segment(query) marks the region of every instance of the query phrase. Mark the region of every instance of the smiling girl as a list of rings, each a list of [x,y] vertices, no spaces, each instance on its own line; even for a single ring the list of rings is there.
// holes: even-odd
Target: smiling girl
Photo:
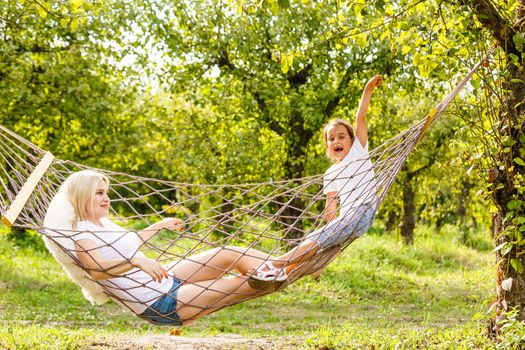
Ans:
[[[359,105],[356,117],[356,126],[355,130],[346,120],[338,119],[329,122],[323,129],[323,138],[327,155],[334,164],[325,172],[323,192],[326,196],[326,202],[324,216],[328,224],[309,234],[301,244],[287,253],[281,256],[276,261],[261,266],[251,278],[251,280],[262,281],[270,280],[282,273],[280,270],[290,271],[296,264],[307,261],[311,257],[320,249],[327,249],[339,246],[349,241],[350,236],[356,238],[364,234],[372,225],[377,207],[375,195],[376,191],[376,185],[375,176],[368,152],[368,132],[366,117],[372,94],[375,88],[382,85],[382,79],[381,75],[375,75],[366,83]]]

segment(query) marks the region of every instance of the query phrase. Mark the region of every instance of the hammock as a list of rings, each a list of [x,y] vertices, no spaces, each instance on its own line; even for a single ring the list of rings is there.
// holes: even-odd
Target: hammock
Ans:
[[[70,174],[79,170],[92,169],[103,173],[110,179],[111,219],[128,230],[136,231],[167,216],[175,216],[184,219],[185,225],[183,232],[164,230],[143,243],[142,252],[163,264],[184,259],[211,248],[237,246],[257,249],[273,256],[281,255],[303,241],[312,232],[324,229],[323,210],[325,197],[322,192],[323,182],[322,175],[290,180],[260,183],[212,185],[180,183],[91,168],[71,161],[57,159],[10,130],[0,125],[0,208],[5,225],[35,230],[42,234],[47,247],[73,280],[81,287],[85,297],[93,303],[100,304],[111,298],[132,311],[122,294],[103,287],[84,270],[76,255],[72,237],[79,232],[73,231],[71,221],[63,218],[74,218],[73,207],[58,192],[59,187]],[[352,190],[360,197],[368,198],[371,205],[379,206],[408,156],[440,114],[471,78],[482,62],[481,60],[427,117],[370,152],[374,175]],[[321,249],[312,256],[296,265],[289,273],[287,283],[275,289],[284,288],[287,284],[324,267],[331,261],[338,250],[346,248],[358,236],[352,233],[336,247]],[[240,296],[232,303],[226,296],[212,305],[204,306],[195,318],[241,301],[254,298],[271,291],[262,290]],[[343,234],[349,220],[340,220],[333,234]],[[226,276],[232,272],[224,271]],[[213,284],[206,288],[213,289]]]

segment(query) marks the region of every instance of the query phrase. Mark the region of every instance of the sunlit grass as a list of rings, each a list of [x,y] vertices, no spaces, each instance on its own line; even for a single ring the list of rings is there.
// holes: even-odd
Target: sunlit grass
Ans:
[[[302,346],[337,348],[383,347],[388,348],[398,347],[445,348],[455,340],[464,348],[482,348],[483,341],[489,342],[483,334],[484,321],[472,321],[473,315],[486,312],[488,299],[492,296],[493,276],[493,259],[491,251],[479,251],[458,243],[454,236],[426,229],[418,232],[414,246],[404,246],[397,238],[385,235],[368,235],[358,240],[333,262],[318,281],[308,277],[295,283],[283,291],[231,307],[201,319],[193,327],[183,327],[183,334],[190,336],[207,336],[220,333],[232,333],[254,337],[258,336],[287,337],[300,339]],[[98,334],[167,332],[167,328],[152,326],[112,303],[99,307],[90,305],[49,254],[28,248],[18,248],[11,242],[0,240],[0,302],[1,318],[4,323],[13,325],[20,321],[27,321],[47,327],[64,327],[73,332],[94,332]],[[34,328],[45,337],[49,328]],[[3,332],[0,338],[4,343],[10,334]]]
[[[46,350],[66,350],[85,349],[89,343],[88,339],[94,336],[94,332],[90,331],[78,332],[80,331],[73,331],[67,327],[45,326],[33,325],[9,325],[0,328],[0,349],[35,350],[33,349]]]
[[[307,338],[305,342],[309,347],[317,349],[321,348],[326,349],[453,349],[457,350],[484,349],[491,348],[491,344],[483,333],[482,326],[474,324],[454,325],[450,327],[432,328],[414,328],[401,325],[387,324],[383,327],[376,329],[371,329],[358,325],[348,323],[335,326],[330,325],[321,327],[315,334]]]

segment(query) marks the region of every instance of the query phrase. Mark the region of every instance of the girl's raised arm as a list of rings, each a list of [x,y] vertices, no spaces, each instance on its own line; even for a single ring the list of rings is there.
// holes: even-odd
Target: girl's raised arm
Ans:
[[[372,94],[375,87],[382,85],[382,79],[381,75],[374,75],[367,83],[364,89],[359,105],[356,117],[356,136],[359,141],[363,147],[366,145],[368,138],[368,132],[366,120],[366,117]]]

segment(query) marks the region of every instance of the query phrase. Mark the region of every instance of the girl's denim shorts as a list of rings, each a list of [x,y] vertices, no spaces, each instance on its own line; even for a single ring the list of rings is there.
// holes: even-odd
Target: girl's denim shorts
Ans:
[[[376,207],[368,203],[366,204],[361,204],[352,214],[348,214],[331,222],[323,227],[309,234],[306,238],[315,241],[324,250],[336,245],[341,245],[345,243],[350,242],[361,236],[372,226],[375,217]]]

